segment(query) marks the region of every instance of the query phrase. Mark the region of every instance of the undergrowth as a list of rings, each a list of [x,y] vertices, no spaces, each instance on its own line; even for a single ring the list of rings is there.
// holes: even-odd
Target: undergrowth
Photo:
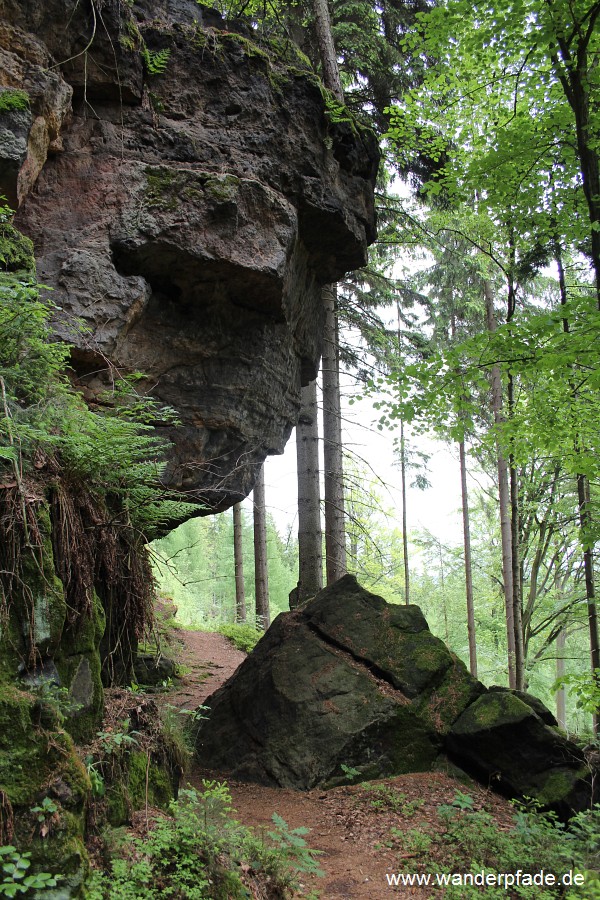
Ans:
[[[246,653],[250,653],[263,635],[263,632],[248,624],[222,624],[217,628],[218,632],[224,635],[239,650]]]
[[[473,809],[473,798],[459,791],[452,804],[438,806],[438,824],[434,829],[414,828],[407,831],[392,828],[390,845],[400,850],[403,857],[411,856],[410,871],[445,873],[457,880],[444,888],[443,896],[448,900],[467,900],[481,895],[482,887],[458,882],[458,873],[520,873],[521,884],[515,883],[509,888],[487,884],[484,897],[494,900],[507,897],[543,900],[560,897],[570,900],[600,900],[600,805],[576,814],[566,826],[552,813],[540,813],[538,809],[517,803],[514,828],[505,830],[499,829],[497,821],[488,811]],[[582,885],[558,885],[559,879],[567,872],[578,875]],[[538,884],[541,871],[556,876],[556,886]],[[537,873],[538,883],[532,880]]]
[[[132,838],[129,834],[112,833],[114,844],[109,865],[105,871],[94,870],[88,886],[88,900],[149,900],[153,898],[172,898],[176,900],[235,900],[248,897],[281,898],[291,896],[296,887],[298,872],[320,873],[314,854],[306,845],[300,829],[290,830],[282,819],[275,819],[270,845],[233,818],[232,801],[226,784],[204,780],[201,791],[189,788],[180,792],[179,799],[171,804],[169,816],[157,818],[145,836]]]

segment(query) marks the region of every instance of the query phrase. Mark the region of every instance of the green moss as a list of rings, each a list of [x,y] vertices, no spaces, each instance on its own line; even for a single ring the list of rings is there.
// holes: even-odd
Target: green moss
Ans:
[[[226,203],[235,201],[239,190],[240,178],[227,173],[212,175],[206,182],[204,186],[206,194],[212,199],[218,203]]]
[[[27,91],[16,89],[5,89],[0,91],[0,116],[1,116],[13,111],[28,110],[30,105],[30,99]]]
[[[532,709],[509,692],[487,692],[470,705],[453,726],[453,730],[458,734],[463,735],[474,734],[483,730],[512,725],[532,716]]]
[[[108,786],[106,793],[106,818],[109,824],[113,827],[118,827],[130,821],[132,809],[125,783],[118,781]]]
[[[43,714],[38,700],[32,692],[19,690],[16,686],[3,685],[0,689],[0,789],[7,794],[13,806],[24,806],[33,805],[33,801],[48,778],[60,778],[68,785],[74,807],[83,807],[89,793],[90,786],[86,771],[76,753],[70,736],[61,731],[48,732],[38,724]]]
[[[219,32],[217,40],[225,49],[229,46],[234,45],[242,49],[244,55],[253,60],[259,60],[263,62],[268,66],[270,63],[270,57],[268,52],[257,45],[256,43],[241,35],[233,32]]]
[[[545,779],[536,792],[535,797],[543,806],[554,806],[568,799],[571,794],[576,783],[580,779],[584,780],[589,774],[585,767],[579,771],[569,770],[559,770],[550,772]]]
[[[428,643],[427,645],[421,646],[417,646],[413,655],[413,663],[420,669],[429,672],[435,672],[446,667],[448,663],[448,649],[442,645]]]
[[[177,173],[164,167],[146,167],[147,185],[145,195],[146,201],[149,206],[167,210],[175,210],[179,204],[177,193],[179,185],[179,179]]]
[[[146,804],[146,783],[147,785],[148,803],[153,806],[166,807],[173,798],[173,791],[170,779],[166,772],[148,757],[146,753],[141,751],[133,751],[128,754],[128,778],[129,798],[134,809],[141,809]]]
[[[36,519],[41,541],[40,545],[23,554],[21,558],[23,581],[27,588],[27,595],[20,600],[19,607],[22,611],[21,618],[23,628],[32,644],[41,655],[54,655],[59,648],[66,618],[67,608],[62,583],[55,573],[51,533],[50,513],[47,504],[43,503],[36,510]]]

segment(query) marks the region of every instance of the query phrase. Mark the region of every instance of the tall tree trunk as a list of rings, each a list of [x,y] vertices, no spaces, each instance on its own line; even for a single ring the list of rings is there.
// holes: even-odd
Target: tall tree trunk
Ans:
[[[315,18],[315,28],[323,71],[323,81],[325,85],[335,96],[340,103],[344,103],[344,96],[333,38],[330,14],[327,0],[312,0],[312,4]]]
[[[300,413],[296,430],[297,473],[298,483],[298,534],[299,556],[299,577],[297,587],[290,593],[290,608],[294,608],[320,591],[323,585],[322,540],[320,500],[318,438],[318,419],[316,381],[312,381],[307,386],[302,388]]]
[[[403,558],[404,562],[404,582],[405,604],[410,604],[410,579],[407,530],[407,500],[406,477],[406,447],[404,429],[404,419],[400,420],[400,456],[401,478],[402,521]]]
[[[589,481],[585,474],[581,473],[576,476],[579,518],[582,540],[590,648],[590,655],[592,678],[600,679],[600,648],[595,588],[593,553],[593,548],[588,542],[586,538],[591,522],[589,487]],[[555,257],[558,268],[561,305],[566,306],[568,299],[561,249],[557,241],[555,241]],[[599,715],[593,715],[593,727],[596,734],[600,734],[600,719]],[[563,316],[563,331],[568,334],[570,329],[568,318]],[[578,453],[577,440],[575,449]],[[574,385],[570,391],[575,392]]]
[[[343,461],[341,435],[341,418],[339,384],[339,366],[336,311],[335,307],[336,285],[326,285],[322,292],[326,318],[325,327],[323,361],[323,422],[324,444],[325,494],[326,575],[328,585],[343,576],[347,571],[345,539],[343,481]],[[323,82],[341,104],[345,101],[333,38],[330,14],[327,0],[312,0],[315,22],[315,27],[323,71]]]
[[[322,369],[323,397],[324,482],[326,571],[327,584],[331,584],[347,573],[343,469],[343,450],[342,446],[337,321],[335,306],[335,287],[328,286],[323,289],[323,298],[325,310],[325,325]]]
[[[568,28],[555,28],[557,51],[551,58],[574,116],[577,148],[583,187],[589,214],[592,263],[594,268],[598,307],[600,308],[600,156],[598,150],[598,126],[594,125],[595,111],[590,99],[593,82],[590,70],[597,65],[597,52],[594,47],[590,54],[590,44],[597,30],[597,22],[600,17],[600,2],[591,4],[585,12],[585,17],[573,23],[570,38]],[[548,7],[552,7],[551,1],[547,0]],[[576,16],[571,9],[568,15]]]
[[[587,543],[586,536],[589,532],[591,520],[590,505],[589,482],[585,475],[579,473],[577,480],[578,501],[580,525],[584,549],[584,569],[590,645],[591,668],[593,677],[598,678],[600,670],[600,650],[594,576],[593,551],[592,547]],[[596,713],[593,717],[593,726],[596,734],[600,733],[600,718]]]
[[[518,475],[513,456],[511,453],[509,469],[510,503],[511,511],[512,579],[515,640],[515,678],[517,690],[525,690],[525,666],[523,632],[523,621],[521,587],[520,542],[519,489]],[[508,401],[509,415],[512,416],[514,408],[514,379],[509,373],[508,382]]]
[[[265,630],[269,627],[270,621],[267,552],[266,513],[265,502],[264,467],[262,465],[254,486],[253,497],[254,550],[255,566],[255,598],[257,627]]]
[[[502,553],[502,567],[505,601],[509,687],[516,688],[516,657],[512,550],[512,539],[507,461],[502,453],[497,438],[497,465]],[[503,423],[503,408],[501,375],[499,367],[495,364],[491,371],[492,393],[492,408],[496,425]],[[487,326],[490,333],[496,330],[496,324],[493,301],[493,293],[489,282],[484,279],[484,291],[486,310]]]
[[[557,636],[556,643],[556,679],[564,677],[565,673],[565,662],[564,655],[566,643],[566,629],[562,628]],[[565,687],[561,686],[556,694],[556,716],[559,726],[566,730],[566,694]]]
[[[459,442],[459,449],[463,530],[464,560],[467,613],[467,624],[469,649],[470,671],[473,677],[477,678],[477,664],[476,631],[474,609],[470,526],[465,443],[464,439]]]
[[[246,622],[246,609],[244,579],[243,558],[243,531],[242,508],[241,503],[236,503],[233,507],[233,527],[234,549],[235,586],[236,598],[236,622],[241,623]]]

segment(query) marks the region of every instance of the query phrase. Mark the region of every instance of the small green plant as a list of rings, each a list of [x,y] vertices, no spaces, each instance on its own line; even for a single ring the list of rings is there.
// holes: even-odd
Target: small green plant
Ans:
[[[374,809],[381,810],[391,810],[400,814],[406,817],[410,817],[414,816],[415,812],[423,806],[425,801],[421,798],[416,798],[412,800],[408,800],[406,794],[401,793],[386,785],[375,785],[371,790],[377,794],[377,797],[371,801],[371,805]]]
[[[63,876],[42,872],[28,874],[31,864],[30,853],[21,853],[12,845],[0,846],[0,863],[1,869],[0,896],[12,898],[20,894],[25,894],[31,891],[42,891],[46,888],[56,886]]]
[[[43,680],[35,689],[35,693],[41,706],[51,710],[59,724],[63,724],[66,719],[72,716],[82,708],[82,704],[76,701],[72,696],[68,688],[59,685],[49,680]]]
[[[341,770],[345,776],[350,781],[352,781],[358,777],[360,773],[359,770],[353,767],[343,764],[340,765]]]
[[[157,75],[165,72],[172,51],[168,48],[158,51],[151,51],[145,45],[140,52],[143,60],[145,69],[148,75]]]
[[[93,757],[89,755],[85,759],[85,764],[87,773],[90,780],[92,791],[92,796],[97,799],[102,798],[106,792],[106,787],[104,778],[98,767],[98,763],[94,761]]]
[[[456,810],[469,811],[473,810],[474,801],[472,796],[458,790],[450,804],[441,804],[438,808],[438,812],[446,812]]]
[[[39,835],[43,838],[47,837],[51,830],[53,825],[59,820],[59,807],[50,797],[46,796],[41,803],[41,805],[36,805],[29,811],[35,815],[39,824]]]
[[[285,820],[275,812],[272,817],[275,828],[268,832],[268,836],[283,853],[285,858],[294,868],[298,872],[323,876],[324,872],[318,864],[317,857],[321,852],[309,848],[303,837],[309,833],[309,829],[305,827],[290,829]]]
[[[427,853],[433,843],[433,839],[426,832],[419,829],[413,829],[403,832],[400,829],[392,828],[390,833],[401,840],[403,844],[403,848],[407,853],[421,855]]]
[[[130,747],[138,743],[136,736],[140,733],[134,730],[129,732],[129,719],[125,719],[120,724],[121,731],[100,731],[96,733],[101,743],[103,751],[110,755],[118,752],[120,749]]]
[[[36,815],[38,822],[42,823],[53,817],[58,811],[58,807],[54,801],[50,797],[46,796],[40,805],[33,807],[30,811]]]

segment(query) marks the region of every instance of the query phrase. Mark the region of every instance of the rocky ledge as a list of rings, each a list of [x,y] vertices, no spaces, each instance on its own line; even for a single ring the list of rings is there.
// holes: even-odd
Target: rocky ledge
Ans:
[[[15,224],[34,241],[40,281],[53,289],[57,333],[73,343],[73,373],[91,401],[97,400],[117,371],[144,373],[141,388],[177,412],[181,426],[157,421],[157,430],[172,442],[165,482],[213,511],[227,507],[250,491],[257,470],[267,454],[281,452],[297,418],[300,385],[315,375],[320,355],[322,326],[321,286],[365,263],[367,245],[374,239],[373,185],[379,156],[374,135],[349,120],[333,122],[319,84],[302,56],[286,41],[257,44],[252,33],[189,0],[146,0],[129,4],[113,0],[0,0],[0,192],[19,208]]]

